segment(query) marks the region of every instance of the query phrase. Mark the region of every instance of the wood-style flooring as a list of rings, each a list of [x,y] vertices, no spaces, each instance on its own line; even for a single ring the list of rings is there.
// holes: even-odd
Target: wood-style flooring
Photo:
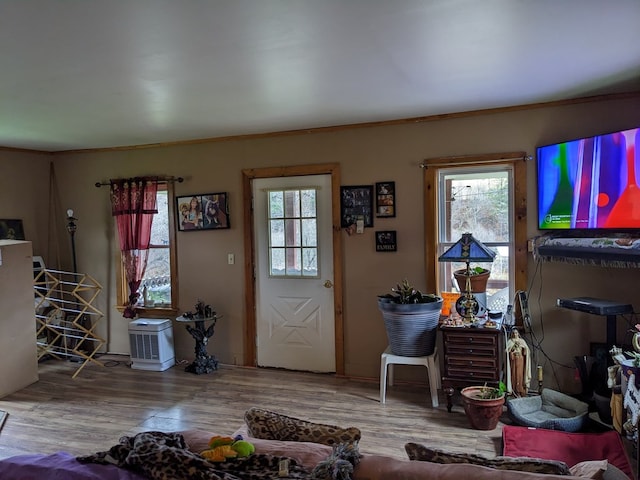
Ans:
[[[454,397],[454,409],[448,414],[444,395],[440,391],[440,407],[432,408],[428,386],[424,384],[402,384],[388,387],[385,405],[380,404],[378,379],[370,380],[339,378],[333,375],[220,365],[217,371],[202,376],[184,372],[185,365],[178,365],[164,372],[130,369],[127,357],[105,355],[100,358],[106,365],[89,364],[73,379],[78,364],[63,360],[49,360],[39,364],[40,380],[25,389],[0,399],[0,408],[9,414],[0,433],[0,459],[19,454],[66,451],[77,456],[106,450],[118,442],[119,437],[149,430],[173,431],[197,428],[220,434],[231,434],[243,424],[243,414],[249,407],[256,406],[315,422],[358,427],[362,432],[361,453],[375,453],[405,459],[404,444],[411,441],[452,452],[478,453],[489,458],[501,454],[501,426],[510,423],[505,413],[495,431],[478,431],[470,428],[458,397]]]
[[[171,431],[198,428],[221,434],[230,434],[242,425],[244,412],[253,405],[311,421],[360,428],[362,432],[360,448],[363,453],[377,453],[405,459],[404,443],[414,441],[456,452],[474,452],[492,457],[500,453],[501,427],[485,432],[470,429],[461,404],[455,404],[452,413],[447,413],[445,397],[441,395],[439,408],[432,409],[428,385],[396,385],[387,389],[386,405],[379,404],[379,382],[340,378],[330,375],[220,365],[218,370],[210,374],[196,375],[184,371],[182,364],[163,372],[137,370],[129,368],[128,357],[103,356],[106,367],[88,363],[75,379],[70,378],[79,364],[63,360],[48,360],[39,365],[40,380],[25,389],[0,399],[0,409],[10,413],[0,434],[0,458],[27,453],[51,453],[62,450],[77,455],[105,450],[117,443],[119,437],[147,430]]]

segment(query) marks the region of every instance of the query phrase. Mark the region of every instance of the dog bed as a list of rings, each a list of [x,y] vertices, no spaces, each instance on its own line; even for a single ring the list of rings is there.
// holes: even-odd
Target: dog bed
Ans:
[[[565,394],[549,389],[543,389],[541,395],[517,398],[507,400],[507,408],[510,416],[516,424],[525,426],[570,432],[576,432],[582,429],[588,417],[588,404]]]

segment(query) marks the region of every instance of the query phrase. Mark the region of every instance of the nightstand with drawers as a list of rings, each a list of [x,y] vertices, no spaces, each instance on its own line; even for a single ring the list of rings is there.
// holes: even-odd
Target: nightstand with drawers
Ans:
[[[505,339],[502,329],[496,328],[441,326],[444,351],[444,371],[442,379],[442,387],[447,396],[447,410],[451,413],[452,405],[452,399],[455,387],[464,387],[472,385],[482,385],[497,386],[501,380],[503,365],[504,345]]]

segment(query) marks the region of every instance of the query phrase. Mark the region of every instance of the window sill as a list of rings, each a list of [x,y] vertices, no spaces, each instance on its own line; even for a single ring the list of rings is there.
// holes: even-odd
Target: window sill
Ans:
[[[178,312],[178,308],[168,307],[136,307],[137,317],[150,318],[168,318],[172,319],[176,317]],[[123,313],[126,307],[119,304],[116,308],[121,313]]]

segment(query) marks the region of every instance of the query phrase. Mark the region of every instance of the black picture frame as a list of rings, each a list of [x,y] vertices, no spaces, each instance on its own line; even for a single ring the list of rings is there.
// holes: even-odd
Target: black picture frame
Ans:
[[[228,207],[228,192],[213,193],[199,194],[176,197],[176,219],[178,231],[200,231],[207,230],[226,229],[230,228],[230,219]],[[192,210],[191,205],[195,201],[196,205]]]
[[[373,185],[361,185],[359,186],[341,186],[341,228],[347,228],[355,223],[359,220],[363,220],[363,227],[373,227]]]
[[[24,230],[23,227],[23,223],[21,219],[0,219],[0,240],[25,240]]]
[[[389,230],[387,231],[376,231],[375,234],[376,248],[376,252],[397,252],[397,234],[395,230]]]
[[[385,182],[378,182],[375,184],[376,200],[376,216],[380,218],[389,217],[396,217],[395,187],[395,182],[391,181]]]

